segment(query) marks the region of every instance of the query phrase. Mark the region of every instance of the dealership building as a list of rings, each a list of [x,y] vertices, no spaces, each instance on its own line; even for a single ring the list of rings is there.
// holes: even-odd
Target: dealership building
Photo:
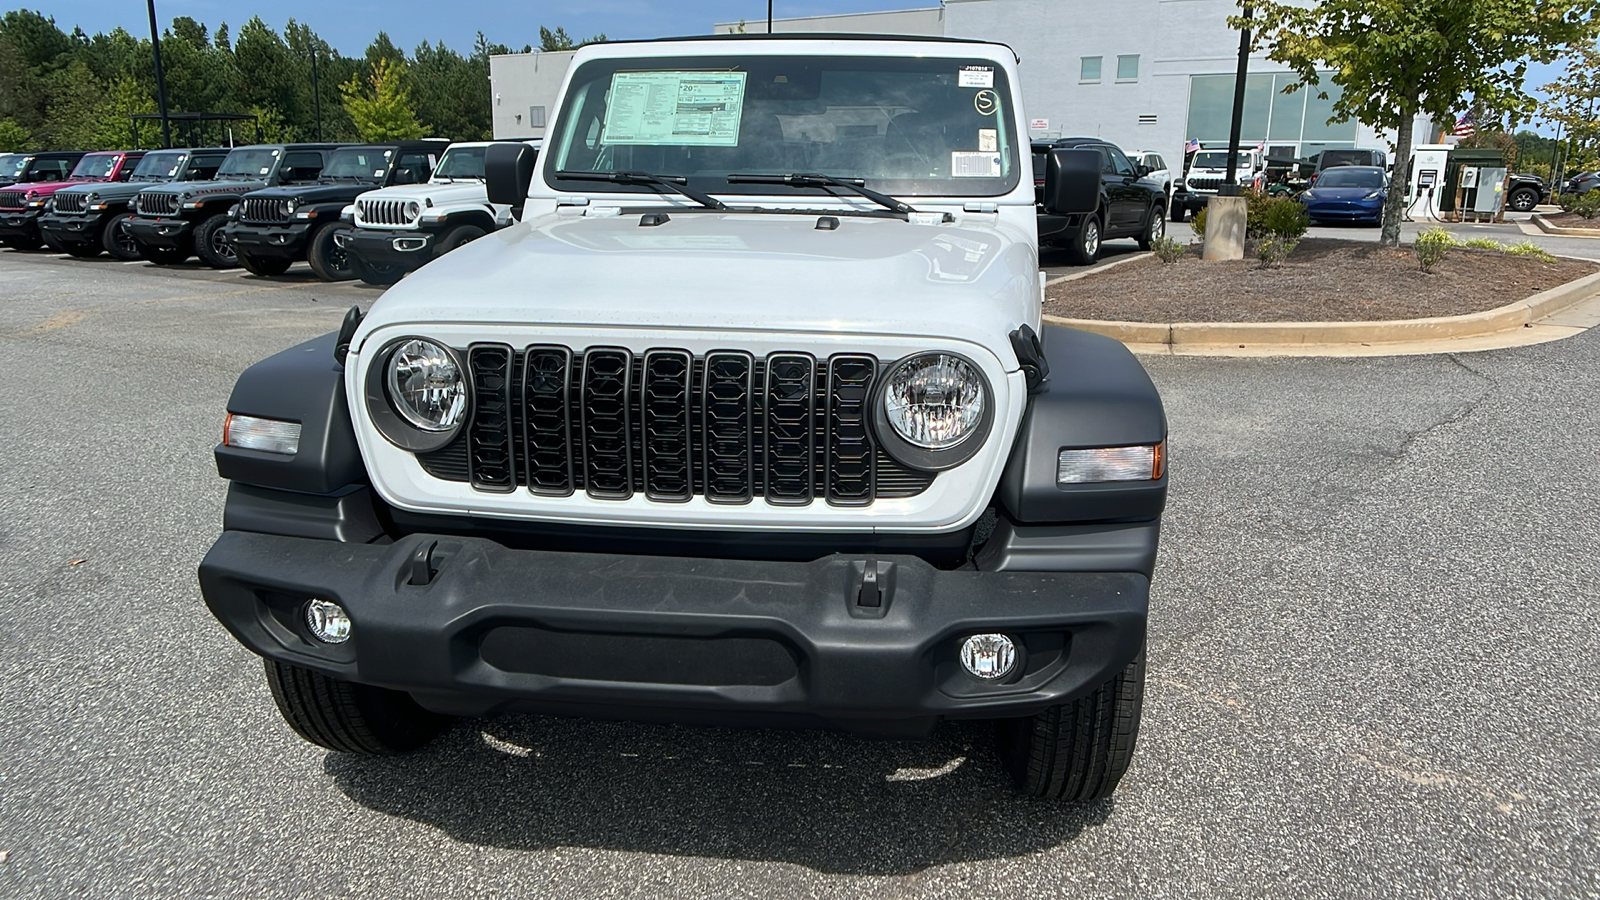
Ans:
[[[944,0],[936,7],[776,20],[775,32],[890,34],[971,38],[1005,43],[1017,52],[1032,137],[1096,136],[1128,149],[1155,151],[1175,161],[1189,140],[1227,143],[1231,122],[1239,38],[1226,21],[1239,9],[1232,0]],[[1250,58],[1241,140],[1244,146],[1266,145],[1274,156],[1308,156],[1325,149],[1363,147],[1391,150],[1395,136],[1354,121],[1328,123],[1339,88],[1325,79],[1321,87],[1283,93],[1297,79],[1283,66],[1258,55]],[[490,59],[496,137],[541,136],[571,52],[498,56]],[[715,23],[714,33],[765,32],[766,21]],[[1435,137],[1431,121],[1418,119],[1413,139],[1425,143]]]

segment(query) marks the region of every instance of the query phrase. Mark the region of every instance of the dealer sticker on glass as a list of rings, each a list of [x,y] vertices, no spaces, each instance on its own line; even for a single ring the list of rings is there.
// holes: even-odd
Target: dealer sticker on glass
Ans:
[[[993,152],[952,151],[951,156],[951,177],[985,177],[992,178],[1001,176],[1001,158]]]
[[[602,142],[609,145],[737,146],[746,82],[746,72],[628,72],[614,74],[605,118]]]
[[[976,66],[965,66],[959,71],[958,83],[961,88],[994,88],[994,71],[992,67]]]

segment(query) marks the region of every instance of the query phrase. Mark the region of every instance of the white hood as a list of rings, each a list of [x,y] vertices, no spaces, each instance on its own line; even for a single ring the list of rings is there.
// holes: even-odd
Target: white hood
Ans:
[[[672,211],[666,224],[642,227],[640,215],[549,215],[488,235],[433,262],[389,290],[371,309],[357,334],[356,347],[377,327],[415,323],[421,328],[440,323],[682,328],[798,333],[869,334],[963,339],[991,349],[1011,367],[1008,335],[1021,324],[1040,325],[1038,270],[1030,237],[997,224],[995,216],[960,216],[951,224],[913,224],[899,219],[840,216],[837,230],[818,230],[819,215]]]
[[[415,200],[419,202],[430,199],[437,205],[487,202],[487,189],[482,181],[460,181],[453,183],[430,183],[392,186],[364,193],[357,199],[372,200]]]

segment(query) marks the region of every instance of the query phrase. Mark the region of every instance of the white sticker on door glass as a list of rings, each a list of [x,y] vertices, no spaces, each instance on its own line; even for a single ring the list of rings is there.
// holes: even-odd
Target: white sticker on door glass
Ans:
[[[993,152],[952,151],[951,156],[951,177],[999,177],[1001,173],[1001,158]]]
[[[746,82],[746,72],[628,72],[613,75],[601,143],[611,145],[737,146]]]
[[[998,133],[997,129],[978,129],[978,151],[993,153],[998,151]]]

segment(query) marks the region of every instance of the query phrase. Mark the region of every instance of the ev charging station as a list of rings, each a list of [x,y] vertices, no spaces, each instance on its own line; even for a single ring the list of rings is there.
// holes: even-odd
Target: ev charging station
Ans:
[[[1413,147],[1406,202],[1406,215],[1419,222],[1425,219],[1440,220],[1445,198],[1445,179],[1450,153],[1453,147],[1446,144],[1426,144]]]

